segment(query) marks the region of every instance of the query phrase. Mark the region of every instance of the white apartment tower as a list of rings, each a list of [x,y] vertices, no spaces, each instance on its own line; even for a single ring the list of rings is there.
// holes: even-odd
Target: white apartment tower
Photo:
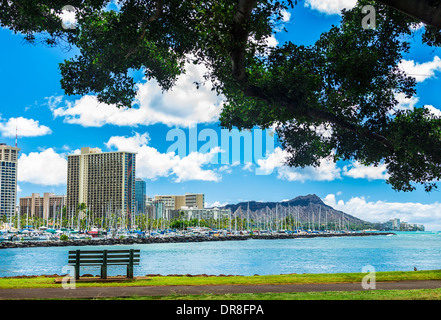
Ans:
[[[130,215],[134,214],[135,210],[135,166],[136,154],[132,152],[103,152],[98,148],[87,148],[81,148],[81,154],[71,155],[68,156],[67,188],[67,212],[69,213],[76,209],[78,204],[85,203],[88,209],[97,216],[102,216],[108,213]]]
[[[0,166],[1,170],[0,175],[0,217],[5,215],[8,217],[14,214],[16,205],[17,193],[17,176],[18,156],[20,149],[16,147],[7,146],[5,143],[0,143]]]

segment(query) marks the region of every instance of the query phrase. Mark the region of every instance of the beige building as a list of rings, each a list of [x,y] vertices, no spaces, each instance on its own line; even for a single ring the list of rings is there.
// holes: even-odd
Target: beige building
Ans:
[[[16,202],[17,198],[17,184],[18,156],[20,149],[16,147],[7,146],[5,143],[0,143],[0,213],[0,217],[4,215],[9,217],[15,213]]]
[[[187,193],[184,195],[156,195],[154,200],[160,200],[164,203],[165,209],[172,210],[178,210],[182,208],[195,208],[204,209],[204,194],[199,194]]]
[[[66,195],[56,195],[52,193],[44,193],[42,198],[39,193],[32,193],[32,196],[27,197],[23,197],[19,199],[19,209],[21,215],[25,215],[43,217],[44,219],[53,218],[56,214],[60,214],[61,210],[66,204]]]
[[[120,152],[103,152],[98,148],[87,148],[81,148],[81,154],[73,155],[68,155],[67,190],[67,208],[68,212],[73,212],[79,203],[85,203],[89,210],[98,216],[102,216],[109,212],[113,214],[134,214],[135,210],[135,172],[136,154],[132,152],[118,151]]]

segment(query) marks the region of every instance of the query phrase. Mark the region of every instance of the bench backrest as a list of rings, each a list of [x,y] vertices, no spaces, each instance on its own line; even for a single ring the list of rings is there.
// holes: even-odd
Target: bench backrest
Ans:
[[[77,264],[84,265],[101,265],[105,264],[110,265],[128,265],[132,261],[133,265],[139,265],[140,259],[140,249],[130,249],[128,250],[79,250],[69,251],[68,265],[73,265]]]

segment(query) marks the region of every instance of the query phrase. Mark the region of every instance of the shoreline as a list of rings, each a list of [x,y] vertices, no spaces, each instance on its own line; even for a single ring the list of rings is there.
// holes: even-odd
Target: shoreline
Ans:
[[[80,240],[68,240],[62,241],[58,240],[38,241],[6,241],[0,242],[0,249],[20,248],[41,247],[79,246],[123,245],[161,243],[174,243],[197,242],[220,241],[242,241],[252,239],[270,240],[326,237],[369,236],[394,235],[396,234],[392,232],[356,232],[352,233],[333,233],[291,234],[269,235],[255,235],[223,236],[213,237],[215,236],[182,236],[160,237],[132,238],[116,239],[108,238],[110,239]]]

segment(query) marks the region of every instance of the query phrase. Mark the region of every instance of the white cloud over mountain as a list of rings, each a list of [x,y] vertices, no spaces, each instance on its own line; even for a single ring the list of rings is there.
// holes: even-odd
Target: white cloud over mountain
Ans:
[[[363,178],[361,179],[375,180],[379,179],[383,180],[388,178],[389,174],[387,172],[386,164],[382,164],[378,166],[371,165],[367,166],[361,164],[361,163],[357,161],[349,165],[343,167],[343,175],[351,177],[356,179]]]
[[[340,170],[333,161],[323,159],[318,167],[310,167],[300,168],[288,167],[286,164],[286,160],[288,155],[287,152],[279,147],[276,147],[274,151],[264,159],[257,160],[258,167],[255,172],[260,175],[267,175],[273,173],[273,171],[277,172],[277,176],[279,179],[291,181],[299,181],[304,182],[308,180],[319,181],[331,181],[337,179],[341,179]]]
[[[436,202],[429,204],[406,202],[405,203],[384,201],[369,201],[364,197],[352,197],[349,201],[337,200],[335,194],[328,194],[323,200],[328,205],[336,209],[355,216],[363,220],[371,222],[385,222],[391,219],[398,218],[402,221],[410,223],[424,224],[427,231],[434,231],[441,230],[441,216],[440,203]]]
[[[287,152],[278,147],[264,159],[257,160],[258,169],[257,167],[256,173],[262,175],[267,175],[276,172],[279,179],[290,181],[299,181],[304,182],[309,180],[312,181],[334,181],[332,180],[342,179],[342,175],[356,179],[360,178],[369,180],[384,179],[388,178],[387,170],[385,165],[380,165],[376,167],[372,165],[366,166],[356,161],[344,166],[343,168],[338,167],[336,163],[331,159],[323,159],[318,167],[308,166],[304,168],[300,168],[290,167],[286,165],[286,160],[288,156]]]

